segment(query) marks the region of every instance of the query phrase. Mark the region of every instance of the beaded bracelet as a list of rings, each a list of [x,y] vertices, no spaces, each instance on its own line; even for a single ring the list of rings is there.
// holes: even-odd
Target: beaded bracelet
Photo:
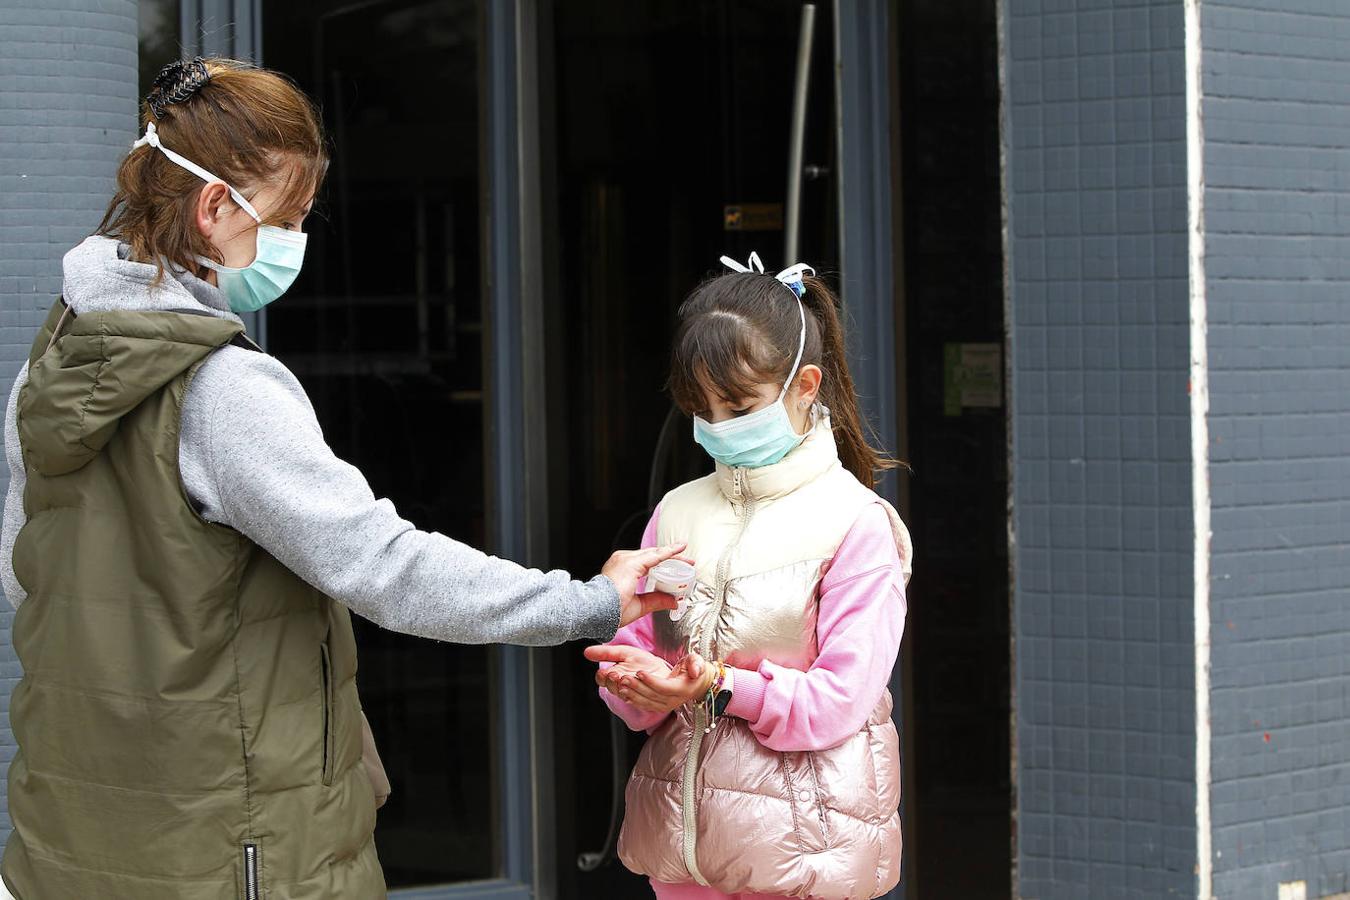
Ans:
[[[705,734],[710,733],[715,725],[718,718],[716,699],[718,694],[723,690],[726,682],[726,665],[720,661],[716,663],[717,672],[707,692],[703,701],[707,718],[707,724],[705,728]]]

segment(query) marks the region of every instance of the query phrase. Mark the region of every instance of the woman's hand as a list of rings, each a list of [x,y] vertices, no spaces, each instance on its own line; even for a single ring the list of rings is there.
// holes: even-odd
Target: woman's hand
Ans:
[[[672,668],[664,660],[638,648],[619,645],[604,645],[586,648],[585,656],[592,661],[615,663],[612,667],[598,671],[596,678],[598,684],[640,710],[667,713],[706,695],[715,676],[715,668],[706,664],[697,654],[688,654]]]
[[[651,592],[640,595],[637,591],[638,585],[651,569],[667,559],[678,557],[687,545],[682,543],[634,551],[615,551],[600,573],[609,578],[617,587],[621,600],[621,628],[653,612],[678,608],[676,598],[664,592]]]

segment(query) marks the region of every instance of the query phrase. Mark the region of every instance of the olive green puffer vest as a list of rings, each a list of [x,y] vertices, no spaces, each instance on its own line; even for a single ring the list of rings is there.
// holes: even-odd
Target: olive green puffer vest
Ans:
[[[10,704],[18,751],[9,769],[9,802],[13,826],[0,871],[18,900],[137,898],[141,900],[380,898],[386,893],[373,841],[375,798],[361,764],[360,708],[355,685],[356,653],[349,615],[241,534],[199,518],[182,488],[178,467],[180,415],[185,392],[197,368],[220,346],[241,340],[239,326],[217,318],[167,312],[112,312],[62,316],[58,302],[33,347],[29,382],[19,396],[19,436],[27,474],[26,523],[14,551],[15,573],[28,594],[13,623],[13,639],[24,673]]]

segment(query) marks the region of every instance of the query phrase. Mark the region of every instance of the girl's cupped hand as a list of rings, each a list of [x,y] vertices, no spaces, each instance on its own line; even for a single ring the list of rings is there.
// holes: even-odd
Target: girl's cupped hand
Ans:
[[[587,648],[584,655],[593,662],[614,664],[596,672],[596,683],[611,693],[641,710],[668,713],[690,702],[705,696],[715,675],[714,667],[707,665],[698,654],[691,653],[672,666],[653,654],[635,647],[620,645],[601,645]]]

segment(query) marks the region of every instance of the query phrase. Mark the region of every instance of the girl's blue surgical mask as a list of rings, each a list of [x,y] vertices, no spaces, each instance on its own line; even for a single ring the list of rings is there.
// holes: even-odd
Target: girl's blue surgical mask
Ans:
[[[219,286],[234,313],[255,312],[280,297],[294,282],[302,266],[307,239],[305,233],[265,224],[258,212],[236,189],[208,171],[162,145],[153,122],[147,125],[146,134],[133,145],[133,149],[147,144],[157,149],[173,162],[208,182],[225,184],[235,202],[257,222],[255,259],[246,267],[228,267],[199,256],[198,262],[216,272]]]
[[[757,468],[779,462],[805,439],[806,435],[796,433],[786,405],[786,397],[801,364],[806,338],[806,322],[804,306],[801,301],[802,275],[810,268],[799,264],[778,274],[777,279],[792,291],[797,301],[801,318],[801,329],[796,359],[776,401],[763,409],[718,423],[709,422],[697,415],[694,419],[694,438],[715,461],[731,467]],[[723,263],[739,271],[752,271],[723,256]],[[764,273],[756,253],[750,256],[751,266]]]
[[[714,460],[727,466],[753,468],[771,465],[780,461],[803,441],[806,435],[798,435],[792,424],[784,400],[781,395],[773,404],[752,414],[718,423],[708,422],[700,417],[694,418],[694,438]]]

